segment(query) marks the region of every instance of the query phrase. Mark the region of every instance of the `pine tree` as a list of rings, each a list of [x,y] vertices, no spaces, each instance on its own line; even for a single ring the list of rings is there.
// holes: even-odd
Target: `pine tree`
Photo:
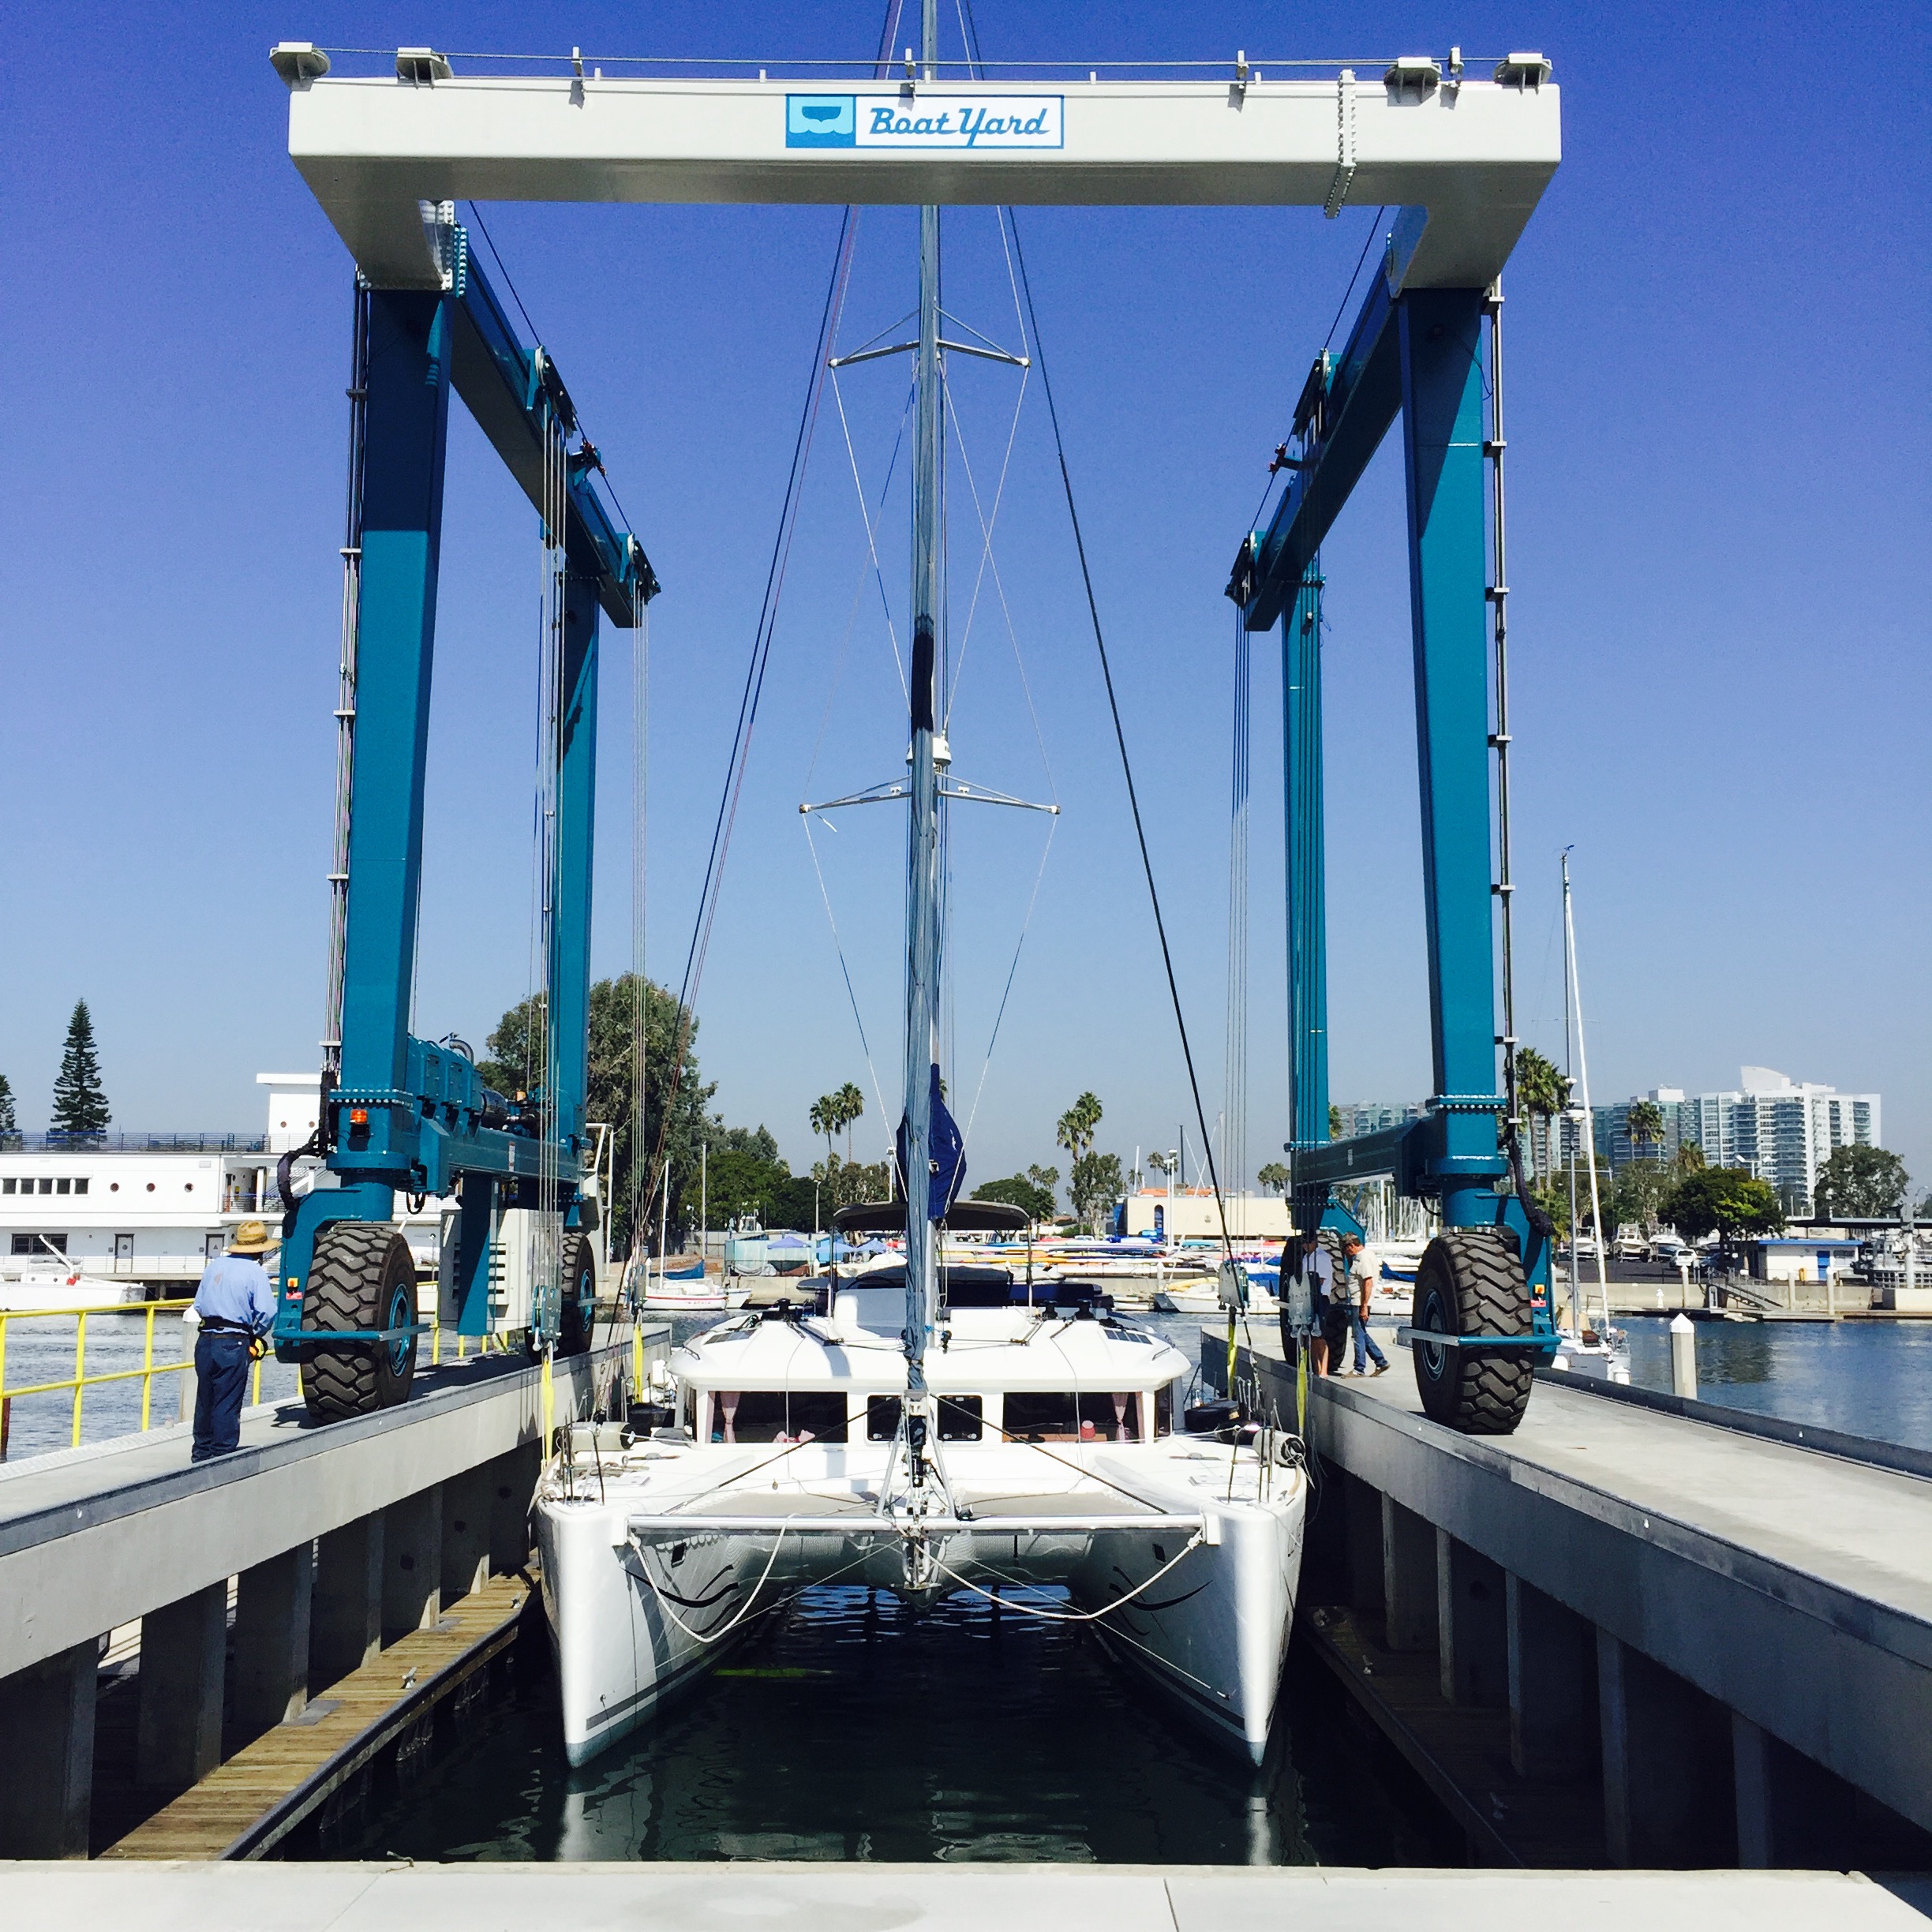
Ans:
[[[95,1138],[103,1135],[112,1117],[102,1084],[89,1009],[84,999],[77,1000],[69,1022],[59,1072],[54,1086],[53,1127],[58,1132],[75,1138]]]
[[[0,1075],[0,1148],[10,1148],[20,1146],[21,1138],[17,1126],[15,1102],[9,1081],[4,1075]]]

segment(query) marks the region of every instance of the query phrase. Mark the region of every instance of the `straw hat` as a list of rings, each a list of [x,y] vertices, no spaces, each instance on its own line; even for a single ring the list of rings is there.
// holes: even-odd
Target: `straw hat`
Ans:
[[[241,1222],[234,1231],[228,1244],[229,1252],[243,1255],[260,1255],[274,1245],[265,1224],[258,1219]]]

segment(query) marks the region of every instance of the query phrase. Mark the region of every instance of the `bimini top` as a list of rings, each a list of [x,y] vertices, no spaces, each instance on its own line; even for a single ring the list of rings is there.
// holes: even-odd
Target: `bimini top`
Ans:
[[[1002,1203],[975,1200],[954,1203],[942,1224],[953,1233],[1024,1232],[1031,1223],[1024,1209]],[[841,1234],[904,1232],[906,1223],[906,1205],[904,1201],[857,1204],[836,1210],[833,1218],[835,1229]]]

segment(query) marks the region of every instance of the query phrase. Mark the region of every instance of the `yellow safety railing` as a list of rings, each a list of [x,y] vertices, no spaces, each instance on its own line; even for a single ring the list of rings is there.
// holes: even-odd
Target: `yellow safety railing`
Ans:
[[[182,1360],[157,1362],[155,1359],[155,1319],[161,1314],[175,1315],[193,1305],[192,1297],[115,1306],[0,1311],[0,1402],[36,1395],[72,1393],[71,1445],[78,1447],[81,1443],[84,1394],[88,1389],[137,1379],[142,1382],[140,1430],[151,1428],[153,1378],[193,1371],[192,1353]],[[9,1326],[17,1322],[69,1319],[76,1323],[73,1374],[62,1379],[13,1387],[6,1382]],[[90,1317],[107,1316],[120,1321],[138,1315],[144,1321],[143,1361],[140,1368],[86,1372],[88,1326]],[[474,1338],[456,1335],[455,1360],[470,1359],[469,1342],[477,1341],[477,1356],[509,1352],[511,1338],[500,1332]],[[432,1365],[440,1365],[442,1339],[440,1323],[432,1313],[430,1323]],[[258,1406],[261,1400],[262,1357],[253,1362],[249,1402]]]
[[[154,1358],[155,1317],[161,1313],[176,1313],[193,1305],[185,1299],[148,1302],[139,1308],[144,1323],[143,1364],[138,1368],[87,1373],[85,1366],[88,1318],[103,1315],[122,1320],[137,1311],[127,1306],[0,1311],[0,1400],[9,1401],[26,1396],[72,1392],[71,1444],[77,1447],[81,1443],[84,1393],[89,1388],[140,1378],[142,1383],[140,1428],[150,1427],[153,1378],[179,1373],[193,1367],[192,1358],[157,1363]],[[17,1322],[71,1318],[76,1324],[73,1375],[63,1379],[14,1387],[7,1386],[6,1375],[9,1327]],[[253,1397],[259,1402],[260,1365],[256,1364]]]

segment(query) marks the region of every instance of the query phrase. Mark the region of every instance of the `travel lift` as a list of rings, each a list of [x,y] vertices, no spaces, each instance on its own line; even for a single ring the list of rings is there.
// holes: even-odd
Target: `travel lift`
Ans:
[[[1251,632],[1282,623],[1291,1105],[1290,1173],[1294,1223],[1362,1230],[1331,1191],[1336,1185],[1391,1177],[1398,1193],[1435,1204],[1444,1226],[1418,1265],[1413,1319],[1398,1339],[1413,1346],[1419,1390],[1429,1416],[1469,1433],[1507,1433],[1521,1419],[1534,1365],[1553,1359],[1558,1343],[1550,1306],[1550,1223],[1528,1200],[1518,1149],[1511,948],[1500,288],[1405,287],[1403,273],[1419,237],[1418,211],[1403,210],[1388,234],[1383,259],[1339,356],[1323,350],[1311,369],[1278,460],[1290,478],[1268,529],[1245,538],[1226,590]],[[1402,425],[1434,1088],[1423,1118],[1376,1133],[1329,1140],[1320,656],[1321,544],[1398,414]],[[1490,750],[1496,753],[1497,874],[1492,881]],[[1500,927],[1503,1029],[1495,1030],[1496,964],[1492,927]],[[1489,578],[1485,487],[1493,487],[1494,582]],[[1483,333],[1490,338],[1489,421],[1485,426]],[[1488,632],[1494,610],[1494,728]],[[1504,1092],[1494,1091],[1501,1048]]]
[[[1331,1183],[1391,1171],[1405,1191],[1440,1199],[1449,1232],[1425,1256],[1418,1363],[1431,1412],[1474,1428],[1508,1428],[1522,1410],[1530,1359],[1550,1353],[1547,1241],[1496,1185],[1508,1163],[1498,1148],[1496,1071],[1488,864],[1481,409],[1477,337],[1488,294],[1560,160],[1560,100],[1540,54],[1510,54],[1480,80],[1455,51],[1323,80],[1237,57],[1228,78],[1107,78],[1075,62],[1060,80],[818,77],[807,92],[780,78],[615,79],[575,57],[514,75],[462,76],[432,49],[398,49],[393,73],[333,77],[325,50],[285,41],[270,56],[290,93],[290,153],[367,280],[380,295],[388,358],[384,434],[424,477],[392,520],[383,606],[397,690],[379,743],[388,851],[364,820],[363,746],[358,745],[350,940],[342,1086],[325,1110],[331,1162],[350,1186],[298,1206],[288,1246],[279,1346],[311,1349],[317,1309],[300,1312],[313,1251],[358,1241],[352,1330],[345,1294],[326,1325],[336,1339],[399,1344],[406,1324],[361,1226],[382,1226],[395,1189],[461,1183],[465,1327],[481,1320],[481,1234],[496,1196],[529,1197],[534,1143],[497,1126],[465,1058],[406,1034],[440,440],[443,363],[507,461],[527,466],[546,388],[489,302],[481,330],[440,254],[460,231],[424,249],[423,197],[635,203],[1320,206],[1328,217],[1376,203],[1400,210],[1378,283],[1341,358],[1323,361],[1297,414],[1304,464],[1272,526],[1244,545],[1234,592],[1252,629],[1290,612],[1290,725],[1305,748],[1290,766],[1290,914],[1297,935],[1296,1177],[1306,1197],[1331,1219]],[[1436,1099],[1428,1118],[1401,1135],[1325,1144],[1316,547],[1399,407],[1406,424]],[[587,572],[616,622],[656,586],[629,538],[599,548],[573,529],[573,568]],[[560,1144],[581,1112],[581,1057],[574,1088],[558,1095]],[[554,1036],[581,1054],[581,1019],[559,1005]],[[588,891],[588,794],[573,855]],[[580,636],[581,670],[594,679],[593,629]],[[578,997],[582,956],[554,983]],[[502,358],[476,354],[479,335],[505,347]]]
[[[339,1181],[292,1199],[283,1164],[283,1223],[274,1346],[278,1360],[298,1362],[309,1410],[330,1420],[405,1401],[421,1334],[415,1261],[393,1218],[395,1196],[456,1196],[455,1299],[458,1333],[479,1339],[489,1331],[489,1252],[506,1208],[538,1211],[529,1337],[532,1352],[578,1353],[588,1346],[596,1294],[594,1176],[586,1172],[585,1114],[600,610],[616,625],[635,628],[658,584],[638,540],[617,527],[591,484],[599,462],[552,359],[522,345],[446,202],[421,205],[425,247],[440,269],[440,288],[373,288],[358,275],[336,849],[328,1027],[316,1150]],[[421,866],[425,784],[449,400],[453,388],[544,519],[547,545],[562,551],[555,601],[545,922],[543,1076],[514,1099],[489,1089],[462,1042],[421,1040],[410,1032]]]

